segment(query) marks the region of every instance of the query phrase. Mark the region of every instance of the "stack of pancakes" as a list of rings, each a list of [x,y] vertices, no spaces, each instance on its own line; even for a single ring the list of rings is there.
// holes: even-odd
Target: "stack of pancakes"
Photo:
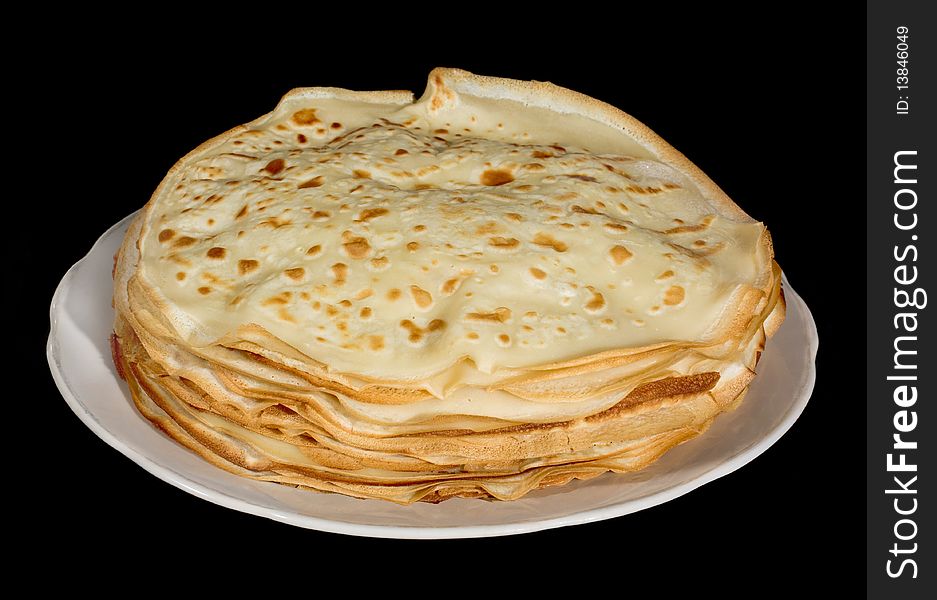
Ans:
[[[481,77],[439,68],[431,73],[426,94],[415,103],[408,92],[355,92],[331,88],[298,89],[287,95],[274,112],[205,143],[176,164],[129,230],[115,265],[115,360],[141,413],[170,436],[221,468],[256,479],[402,503],[461,497],[515,499],[536,488],[645,467],[670,448],[703,432],[719,413],[732,408],[744,397],[765,342],[783,320],[783,298],[769,235],[690,162],[636,120],[608,105],[550,84]]]

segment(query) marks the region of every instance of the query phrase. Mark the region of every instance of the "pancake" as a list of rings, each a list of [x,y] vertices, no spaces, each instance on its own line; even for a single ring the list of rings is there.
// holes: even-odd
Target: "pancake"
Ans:
[[[255,479],[405,504],[458,497],[514,499],[540,487],[645,467],[672,447],[702,433],[718,415],[742,402],[765,344],[785,317],[779,270],[766,227],[748,216],[693,164],[635,119],[604,103],[551,84],[484,77],[453,69],[435,69],[419,101],[408,92],[357,92],[333,88],[302,88],[288,93],[273,112],[206,142],[175,164],[128,232],[115,265],[115,360],[141,413],[167,434],[221,468]]]

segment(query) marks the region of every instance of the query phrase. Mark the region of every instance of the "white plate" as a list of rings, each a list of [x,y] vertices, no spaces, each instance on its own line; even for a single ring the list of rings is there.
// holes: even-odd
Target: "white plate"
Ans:
[[[649,468],[633,474],[607,474],[592,480],[534,492],[515,502],[503,502],[455,499],[436,505],[421,503],[405,507],[378,500],[362,500],[331,494],[321,494],[243,478],[218,469],[159,432],[135,410],[125,385],[118,378],[110,357],[109,338],[113,324],[111,262],[129,224],[130,216],[105,233],[86,256],[69,270],[56,290],[51,307],[51,330],[47,347],[48,362],[59,389],[74,412],[96,435],[157,477],[199,497],[230,508],[311,529],[365,536],[405,538],[451,538],[508,535],[595,521],[621,516],[666,502],[741,467],[766,450],[787,431],[802,412],[814,387],[818,336],[811,312],[784,279],[788,317],[768,346],[758,366],[759,373],[746,399],[736,411],[719,417],[707,433],[672,450]]]

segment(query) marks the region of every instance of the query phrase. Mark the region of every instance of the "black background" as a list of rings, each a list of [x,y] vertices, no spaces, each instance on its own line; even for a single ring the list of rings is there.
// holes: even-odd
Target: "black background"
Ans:
[[[860,17],[810,15],[786,8],[763,19],[708,11],[675,21],[676,9],[648,15],[628,10],[607,14],[551,11],[543,28],[489,5],[470,14],[478,28],[458,30],[445,20],[417,27],[402,15],[366,32],[336,19],[341,34],[326,34],[325,19],[303,22],[299,10],[278,15],[290,33],[274,35],[256,23],[212,28],[177,25],[155,35],[86,28],[57,35],[55,59],[39,60],[26,100],[38,99],[38,117],[30,109],[10,116],[33,131],[34,155],[13,171],[27,174],[32,165],[58,165],[30,175],[33,194],[20,199],[20,208],[41,211],[43,230],[16,226],[12,251],[34,266],[6,283],[27,312],[15,328],[31,387],[28,401],[41,417],[29,421],[33,450],[16,470],[23,473],[23,517],[40,533],[23,542],[23,552],[61,567],[140,572],[156,565],[167,578],[172,568],[242,575],[273,582],[294,576],[299,584],[343,563],[374,574],[387,565],[404,565],[394,586],[415,593],[438,593],[439,588],[422,586],[431,571],[464,583],[467,592],[496,571],[522,582],[540,578],[586,581],[600,576],[622,594],[634,594],[633,582],[658,585],[665,591],[687,586],[730,597],[749,590],[740,583],[750,578],[771,589],[813,587],[812,581],[834,583],[840,592],[861,588],[864,521],[863,385],[854,365],[861,364],[862,265],[863,183],[863,34]],[[423,89],[427,72],[437,65],[520,79],[548,80],[614,104],[643,121],[703,169],[745,210],[772,230],[778,261],[814,313],[821,334],[817,387],[802,417],[776,445],[743,469],[664,505],[610,521],[508,538],[431,542],[372,540],[304,530],[211,505],[156,479],[98,439],[71,412],[53,385],[44,356],[48,303],[61,276],[111,224],[143,205],[173,162],[205,139],[269,111],[291,87],[324,85],[363,89]],[[353,582],[364,589],[381,583],[366,576]]]

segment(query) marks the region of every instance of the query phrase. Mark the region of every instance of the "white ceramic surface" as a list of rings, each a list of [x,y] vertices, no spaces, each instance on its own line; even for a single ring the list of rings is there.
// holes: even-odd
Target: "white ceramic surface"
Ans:
[[[818,335],[810,311],[784,278],[784,286],[788,307],[787,320],[769,343],[758,367],[759,374],[746,399],[736,411],[719,417],[707,433],[672,450],[649,468],[633,474],[607,474],[591,480],[537,491],[515,502],[489,502],[456,498],[437,505],[421,503],[405,507],[378,500],[360,500],[333,494],[321,494],[242,478],[216,468],[159,432],[135,410],[125,384],[118,379],[110,357],[109,340],[113,318],[111,269],[113,257],[129,224],[130,216],[105,233],[86,256],[69,270],[56,290],[51,307],[51,331],[46,350],[51,372],[64,398],[83,423],[113,447],[157,477],[199,497],[230,508],[311,529],[365,536],[407,538],[448,538],[508,535],[595,521],[621,516],[666,502],[741,467],[773,445],[802,413],[814,386]]]

